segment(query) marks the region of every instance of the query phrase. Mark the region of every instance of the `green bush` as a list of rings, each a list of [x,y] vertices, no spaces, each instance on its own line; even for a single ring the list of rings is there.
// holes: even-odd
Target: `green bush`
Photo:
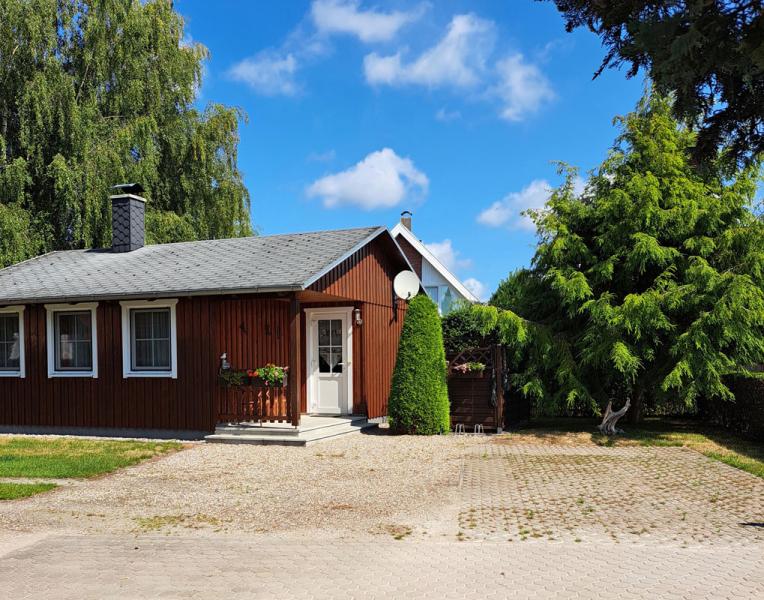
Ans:
[[[486,337],[481,332],[481,322],[476,312],[472,310],[472,306],[465,306],[453,311],[442,318],[442,329],[444,346],[447,356],[451,357],[467,349],[489,346],[497,342],[495,331]]]
[[[440,319],[436,305],[425,295],[418,295],[410,301],[406,315],[400,340],[389,403],[389,420],[392,430],[398,433],[429,435],[450,431],[450,420],[447,384],[447,370]]]

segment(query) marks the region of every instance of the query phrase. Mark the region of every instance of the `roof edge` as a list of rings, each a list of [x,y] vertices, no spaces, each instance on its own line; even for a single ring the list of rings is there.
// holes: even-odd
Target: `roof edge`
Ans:
[[[304,289],[298,284],[288,286],[280,286],[252,288],[213,288],[201,290],[174,290],[158,292],[152,292],[125,294],[108,294],[85,296],[55,296],[30,299],[28,298],[0,299],[0,307],[11,305],[34,305],[54,302],[66,304],[79,302],[145,299],[153,299],[179,297],[216,296],[246,294],[275,293],[282,292],[295,292]]]
[[[460,280],[443,265],[441,261],[430,251],[426,247],[408,228],[399,223],[392,228],[391,235],[394,237],[399,234],[403,236],[437,271],[465,297],[475,303],[481,302],[472,292],[468,290]]]

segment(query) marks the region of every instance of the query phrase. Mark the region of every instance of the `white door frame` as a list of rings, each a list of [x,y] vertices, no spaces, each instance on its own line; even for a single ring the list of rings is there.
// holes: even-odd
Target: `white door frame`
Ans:
[[[345,369],[347,389],[347,414],[353,414],[353,306],[347,307],[332,307],[310,308],[304,309],[306,317],[306,367],[307,371],[306,400],[307,414],[315,413],[316,385],[317,381],[316,372],[319,357],[314,356],[316,346],[313,337],[313,320],[342,316],[346,321],[347,356],[345,360]]]

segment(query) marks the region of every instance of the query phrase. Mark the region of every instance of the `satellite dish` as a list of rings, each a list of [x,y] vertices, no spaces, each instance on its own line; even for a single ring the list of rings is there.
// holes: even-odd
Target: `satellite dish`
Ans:
[[[420,287],[420,281],[416,274],[411,271],[407,270],[399,273],[396,276],[393,283],[394,291],[397,297],[404,300],[408,300],[415,296],[418,292]]]

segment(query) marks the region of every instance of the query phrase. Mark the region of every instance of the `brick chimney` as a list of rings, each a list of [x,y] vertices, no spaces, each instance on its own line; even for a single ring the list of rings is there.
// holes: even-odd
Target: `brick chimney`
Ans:
[[[412,231],[412,220],[413,212],[406,210],[401,213],[400,223],[410,231]]]
[[[113,187],[120,192],[110,196],[112,207],[112,252],[118,253],[129,252],[142,248],[145,244],[145,199],[139,195],[144,191],[140,184],[121,184]]]

